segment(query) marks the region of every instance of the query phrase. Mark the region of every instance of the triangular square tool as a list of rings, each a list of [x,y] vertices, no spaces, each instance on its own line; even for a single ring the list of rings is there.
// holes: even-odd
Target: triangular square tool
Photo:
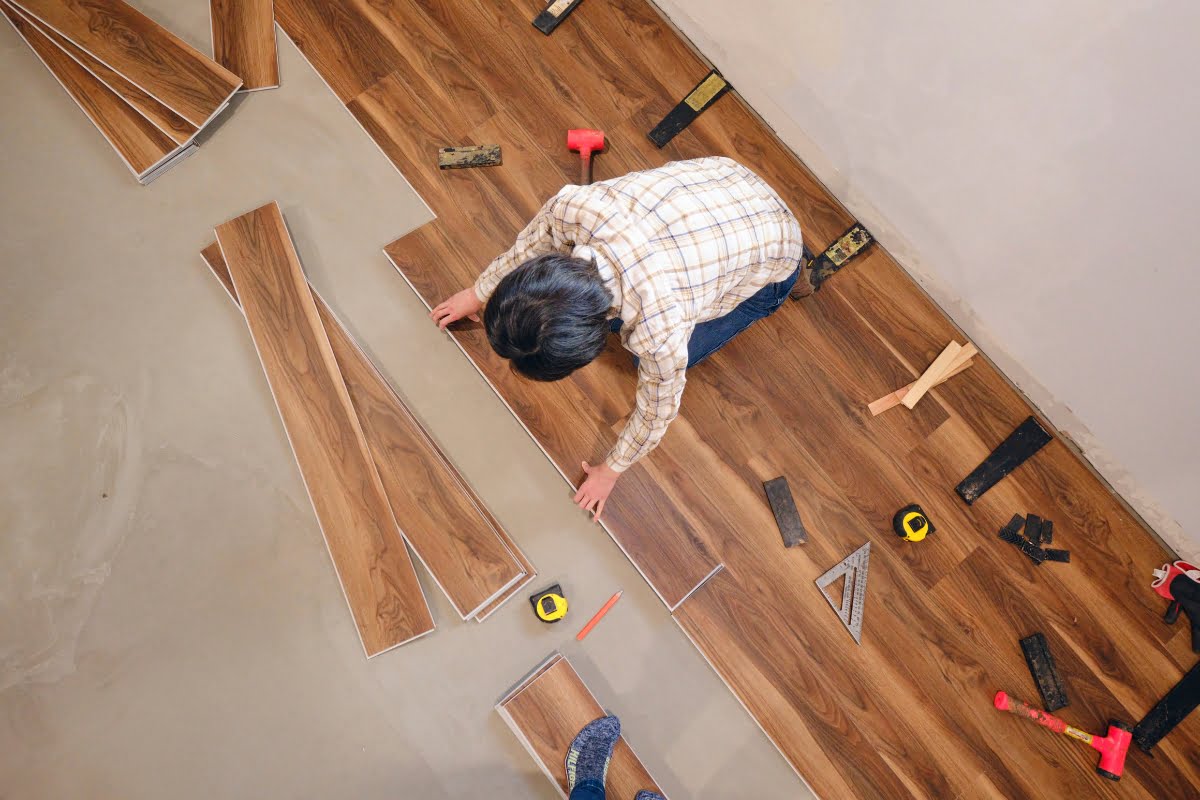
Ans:
[[[824,597],[850,632],[857,643],[861,644],[863,613],[865,599],[870,550],[870,542],[867,542],[817,579],[816,584]],[[840,609],[824,589],[844,575],[846,576],[843,589]]]

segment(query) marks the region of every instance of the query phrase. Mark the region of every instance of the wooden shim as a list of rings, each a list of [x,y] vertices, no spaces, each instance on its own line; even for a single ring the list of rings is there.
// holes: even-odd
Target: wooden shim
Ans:
[[[952,340],[941,353],[927,369],[911,386],[901,401],[902,405],[911,410],[928,391],[941,380],[950,369],[955,358],[963,348]]]
[[[22,15],[7,4],[0,3],[0,10],[47,68],[101,133],[136,177],[140,179],[176,150],[176,143],[146,119],[48,38]]]
[[[497,711],[563,797],[568,797],[564,762],[570,743],[583,727],[606,713],[566,659],[556,652],[502,699],[496,707]],[[608,770],[606,789],[609,797],[632,798],[640,789],[662,793],[623,736],[615,748]]]
[[[873,417],[899,405],[915,383],[914,381],[890,393],[869,404],[868,408]],[[979,353],[973,344],[967,343],[960,350],[954,361],[938,383],[939,384],[969,368],[973,362],[973,357]]]
[[[998,482],[1009,474],[1054,438],[1031,415],[1023,422],[974,470],[956,487],[956,491],[968,504],[972,503]]]
[[[183,146],[197,134],[198,128],[185,120],[166,106],[52,29],[39,22],[33,17],[17,9],[27,21],[128,104],[176,143]]]
[[[241,91],[278,88],[279,78],[273,0],[210,0],[210,22],[214,60],[243,80]]]
[[[13,0],[15,4],[157,99],[194,125],[202,128],[241,84],[241,79],[189,45],[148,17],[121,0]]]
[[[313,298],[278,206],[273,202],[216,227],[218,241],[303,478],[368,658],[434,630],[434,623],[381,484]]]
[[[498,598],[507,599],[510,588],[521,584],[529,572],[507,545],[511,541],[406,405],[315,290],[309,287],[387,498],[401,532],[463,620],[491,610]],[[237,294],[216,242],[203,249],[202,257],[236,303]]]

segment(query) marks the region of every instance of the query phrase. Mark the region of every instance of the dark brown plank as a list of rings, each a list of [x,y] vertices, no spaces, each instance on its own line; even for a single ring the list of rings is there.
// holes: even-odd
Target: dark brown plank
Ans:
[[[242,82],[239,78],[122,0],[16,0],[16,4],[170,108],[193,125],[202,126],[223,106]]]
[[[495,602],[511,595],[510,588],[530,577],[533,570],[525,568],[510,550],[510,540],[390,384],[368,358],[317,292],[312,290],[314,301],[393,513],[404,536],[462,618],[486,614],[499,604]],[[237,303],[236,291],[216,242],[202,251],[202,257]]]
[[[312,295],[277,204],[272,203],[216,227],[217,238],[316,513],[368,658],[434,630],[434,623],[386,497]]]
[[[225,68],[242,79],[241,91],[249,91],[278,87],[279,81],[273,6],[272,0],[210,0],[210,17],[214,59]]]
[[[556,653],[524,682],[510,692],[496,707],[499,714],[537,763],[540,769],[565,793],[567,785],[564,763],[569,746],[577,733],[588,723],[606,715],[605,710],[591,693],[567,660]],[[611,797],[632,798],[641,790],[662,792],[629,745],[624,731],[609,764],[605,789]]]
[[[0,2],[0,10],[115,150],[136,177],[140,178],[176,150],[176,143],[151,123],[49,39],[38,29],[10,6]]]

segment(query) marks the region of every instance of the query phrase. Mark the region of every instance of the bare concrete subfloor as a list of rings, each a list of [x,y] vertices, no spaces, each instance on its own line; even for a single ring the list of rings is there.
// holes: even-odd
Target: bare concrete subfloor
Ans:
[[[565,652],[603,703],[623,718],[629,739],[675,798],[805,797],[803,785],[684,636],[614,543],[571,506],[567,486],[454,345],[426,320],[423,307],[379,251],[383,244],[430,219],[429,212],[283,36],[279,40],[284,88],[240,97],[195,156],[147,188],[139,187],[95,130],[7,25],[0,28],[0,443],[0,798],[553,798],[556,793],[491,708],[504,690],[553,649]],[[578,610],[567,625],[544,626],[520,598],[482,625],[461,623],[428,576],[422,576],[440,628],[433,635],[369,661],[365,660],[244,323],[198,257],[214,225],[274,198],[281,203],[307,271],[541,570],[539,585],[561,580]],[[138,6],[207,51],[207,3],[158,0]],[[579,623],[619,586],[625,598],[584,644],[572,639]]]

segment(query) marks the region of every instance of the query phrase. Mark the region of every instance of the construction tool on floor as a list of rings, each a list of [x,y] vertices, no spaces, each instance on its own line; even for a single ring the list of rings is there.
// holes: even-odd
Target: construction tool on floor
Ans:
[[[1191,645],[1193,652],[1200,653],[1200,567],[1184,561],[1177,561],[1173,563],[1164,564],[1161,569],[1153,570],[1154,580],[1151,585],[1155,592],[1170,601],[1163,620],[1168,624],[1175,624],[1181,611],[1187,615],[1191,630]]]
[[[533,26],[548,36],[583,0],[552,0],[548,7],[538,14],[532,22]]]
[[[457,147],[441,147],[438,152],[438,165],[441,170],[493,166],[502,165],[502,154],[500,145],[474,145]]]
[[[930,365],[909,388],[901,402],[908,409],[913,409],[926,393],[945,377],[962,348],[958,343],[951,341]]]
[[[1052,522],[1040,520],[1036,515],[1028,515],[1037,524],[1031,525],[1029,521],[1017,513],[998,533],[999,538],[1017,547],[1038,566],[1047,561],[1070,563],[1070,552],[1063,549],[1043,548],[1034,543],[1034,538],[1044,542],[1048,525],[1052,536]],[[1023,526],[1026,534],[1020,533]]]
[[[1101,754],[1096,768],[1097,774],[1117,782],[1123,773],[1131,738],[1132,729],[1123,723],[1110,720],[1107,732],[1103,737],[1085,732],[1046,712],[1033,707],[1022,701],[1010,697],[1003,691],[998,691],[994,698],[994,708],[1028,719],[1053,731],[1085,742]]]
[[[1043,633],[1039,632],[1020,640],[1020,645],[1028,667],[1041,695],[1045,709],[1051,713],[1069,705],[1064,686],[1048,646],[1047,640]]]
[[[1198,662],[1154,707],[1135,727],[1133,733],[1133,741],[1144,752],[1150,753],[1159,741],[1168,734],[1185,718],[1200,705],[1200,662]]]
[[[568,602],[560,584],[556,583],[530,596],[529,599],[537,618],[546,623],[556,623],[566,616],[568,609]]]
[[[919,505],[911,504],[897,511],[893,518],[893,529],[899,536],[907,541],[918,542],[923,540],[930,534],[936,532],[936,528]]]
[[[587,636],[603,618],[613,607],[621,597],[624,590],[615,593],[588,622],[580,631],[576,637],[576,641],[583,641]]]
[[[797,508],[786,477],[781,476],[763,483],[765,492],[781,534],[785,547],[791,548],[807,542],[807,534]]]
[[[660,149],[685,128],[704,111],[732,88],[717,71],[713,70],[698,84],[662,119],[648,135],[651,141]]]
[[[952,377],[968,369],[973,363],[973,358],[979,353],[973,344],[968,343],[963,345],[946,371],[934,385],[940,385]],[[877,416],[885,411],[900,405],[917,382],[914,380],[905,386],[890,393],[869,404],[868,409],[873,416]]]
[[[955,488],[964,501],[971,504],[997,483],[1017,468],[1054,438],[1031,415],[1023,422],[974,470]]]
[[[592,157],[593,153],[602,151],[605,146],[605,136],[603,131],[592,129],[572,129],[567,132],[567,144],[570,150],[579,151],[581,162],[580,185],[590,185],[592,181]]]
[[[856,221],[849,229],[835,240],[823,253],[812,260],[810,279],[816,291],[835,273],[844,267],[853,259],[860,255],[875,241],[871,233],[860,223]]]
[[[816,583],[822,595],[835,611],[842,622],[858,644],[861,644],[863,617],[867,583],[870,549],[870,541],[863,545],[817,579]],[[845,576],[840,609],[824,589],[843,576]]]

